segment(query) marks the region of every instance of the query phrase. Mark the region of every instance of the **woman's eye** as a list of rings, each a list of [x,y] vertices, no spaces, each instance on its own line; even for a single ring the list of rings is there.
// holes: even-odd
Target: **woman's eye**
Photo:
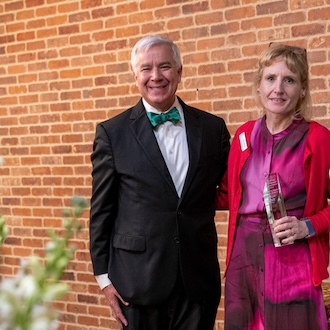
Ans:
[[[291,84],[295,82],[294,79],[290,78],[286,78],[285,81],[286,83]]]

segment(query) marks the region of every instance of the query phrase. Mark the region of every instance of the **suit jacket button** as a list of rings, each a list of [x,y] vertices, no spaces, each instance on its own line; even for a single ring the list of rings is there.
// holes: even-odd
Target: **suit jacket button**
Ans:
[[[174,243],[179,244],[180,242],[179,238],[178,237],[174,237]]]

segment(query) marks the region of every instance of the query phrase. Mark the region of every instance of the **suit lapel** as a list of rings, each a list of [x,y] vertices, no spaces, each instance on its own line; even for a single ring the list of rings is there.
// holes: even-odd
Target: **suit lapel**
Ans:
[[[195,176],[198,166],[200,157],[202,138],[202,127],[200,123],[198,113],[189,107],[179,99],[184,111],[187,139],[189,154],[189,165],[187,174],[181,198],[183,198],[185,194],[188,190]]]
[[[148,158],[164,178],[174,192],[176,193],[176,190],[169,172],[161,152],[154,134],[152,126],[146,114],[145,109],[141,100],[133,109],[130,117],[131,121],[130,127],[138,142],[141,146]]]

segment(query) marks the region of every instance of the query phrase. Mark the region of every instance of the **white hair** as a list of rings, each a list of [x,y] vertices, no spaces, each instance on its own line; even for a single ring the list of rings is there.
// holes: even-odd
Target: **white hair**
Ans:
[[[182,66],[180,51],[177,45],[172,42],[174,41],[172,41],[166,37],[162,36],[146,36],[139,40],[135,45],[132,50],[131,57],[131,66],[134,73],[136,72],[137,56],[140,52],[148,50],[154,46],[159,45],[169,45],[173,53],[173,58],[178,68]]]

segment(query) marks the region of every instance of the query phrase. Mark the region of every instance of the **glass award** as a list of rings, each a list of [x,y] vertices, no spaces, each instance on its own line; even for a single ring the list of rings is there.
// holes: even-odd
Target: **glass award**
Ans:
[[[282,246],[281,240],[276,236],[273,230],[273,226],[276,220],[283,217],[287,215],[284,200],[281,189],[279,178],[277,173],[270,173],[266,181],[263,194],[264,194],[264,199],[267,216],[270,226],[275,247],[279,247]]]

